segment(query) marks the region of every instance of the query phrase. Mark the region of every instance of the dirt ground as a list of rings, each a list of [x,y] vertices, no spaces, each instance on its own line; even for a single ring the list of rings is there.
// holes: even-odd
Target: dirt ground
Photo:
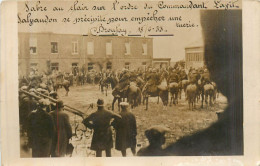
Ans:
[[[182,137],[204,129],[208,127],[213,123],[217,121],[217,117],[216,112],[224,110],[227,105],[227,101],[225,97],[220,94],[213,106],[211,107],[201,109],[200,107],[201,103],[196,103],[196,109],[192,111],[189,109],[187,101],[186,101],[183,92],[182,98],[176,106],[168,106],[167,110],[163,110],[162,102],[160,101],[157,105],[157,98],[149,98],[149,109],[146,111],[143,105],[137,107],[131,110],[135,115],[137,122],[137,151],[148,144],[148,141],[143,132],[148,128],[154,125],[163,125],[169,128],[170,132],[166,134],[166,142],[165,146],[170,143],[174,142]],[[100,91],[98,85],[86,85],[82,86],[74,86],[70,88],[69,96],[65,96],[65,89],[59,89],[58,94],[65,104],[80,110],[88,115],[96,110],[96,102],[98,98],[103,98],[105,101],[107,109],[111,109],[111,104],[113,99],[110,88],[108,91],[107,96]],[[69,112],[70,120],[74,135],[70,141],[74,147],[72,157],[76,156],[79,157],[95,156],[95,152],[90,150],[90,147],[92,135],[92,131],[88,129],[85,133],[85,126],[81,124],[82,118]],[[21,150],[21,157],[31,157],[31,151],[24,152],[26,151]],[[121,156],[121,152],[114,149],[112,149],[112,156]],[[127,151],[127,156],[132,156],[130,148]],[[25,141],[25,137],[21,137],[21,145]],[[117,102],[115,105],[115,112],[118,113]],[[90,108],[90,104],[94,104],[94,108]],[[105,156],[104,151],[102,156]],[[76,126],[78,126],[76,130]]]

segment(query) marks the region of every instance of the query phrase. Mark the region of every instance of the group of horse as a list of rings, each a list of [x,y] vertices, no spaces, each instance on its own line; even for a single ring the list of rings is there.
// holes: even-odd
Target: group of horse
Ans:
[[[179,77],[180,79],[179,81],[171,82],[169,78],[169,72],[164,72],[160,74],[160,79],[156,85],[150,85],[149,81],[145,81],[145,79],[141,76],[137,76],[135,80],[130,82],[127,87],[122,90],[117,87],[120,85],[118,77],[114,75],[110,75],[100,81],[100,88],[102,92],[107,94],[107,90],[110,86],[112,89],[113,100],[112,105],[112,110],[114,110],[114,105],[117,100],[118,102],[118,109],[120,109],[119,105],[121,101],[125,101],[125,99],[128,101],[132,108],[136,107],[141,104],[145,105],[145,109],[148,110],[149,97],[158,97],[157,103],[159,103],[159,99],[161,99],[163,106],[163,110],[167,110],[168,103],[170,106],[178,104],[178,100],[181,99],[182,93],[183,91],[185,95],[185,99],[188,101],[189,109],[193,110],[201,98],[201,108],[203,108],[203,104],[205,101],[206,106],[212,106],[216,99],[218,92],[215,82],[204,81],[206,80],[202,77],[198,77],[193,83],[188,77]],[[168,101],[170,97],[170,102]]]

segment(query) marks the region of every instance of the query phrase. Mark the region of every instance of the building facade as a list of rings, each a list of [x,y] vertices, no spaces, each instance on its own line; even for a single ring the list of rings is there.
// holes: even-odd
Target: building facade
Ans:
[[[103,36],[80,35],[66,34],[42,33],[19,33],[19,51],[18,55],[19,61],[19,75],[21,76],[28,75],[31,67],[37,68],[39,72],[42,72],[55,69],[64,72],[71,72],[74,67],[82,68],[83,67],[88,70],[93,70],[99,71],[104,69],[117,70],[124,68],[132,69],[143,68],[152,64],[153,54],[153,42],[152,38],[135,37]]]
[[[204,47],[200,46],[195,46],[193,47],[186,47],[185,50],[185,67],[186,69],[190,69],[191,67],[196,69],[197,68],[203,67],[204,65]]]

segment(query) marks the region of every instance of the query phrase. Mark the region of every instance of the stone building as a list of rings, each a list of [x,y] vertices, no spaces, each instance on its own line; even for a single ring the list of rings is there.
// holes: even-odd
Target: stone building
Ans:
[[[39,72],[42,72],[55,69],[64,72],[71,72],[73,68],[83,68],[87,70],[93,70],[99,71],[104,69],[119,70],[123,68],[133,69],[144,68],[152,64],[153,54],[153,42],[152,38],[115,36],[98,36],[86,35],[66,34],[44,33],[19,33],[18,39],[19,51],[18,55],[19,61],[19,76],[29,75],[30,68],[37,68]]]

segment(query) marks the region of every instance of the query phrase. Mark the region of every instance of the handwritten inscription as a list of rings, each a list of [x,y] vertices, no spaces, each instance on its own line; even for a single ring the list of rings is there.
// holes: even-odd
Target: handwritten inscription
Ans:
[[[132,33],[136,35],[159,34],[165,34],[169,32],[167,25],[171,25],[171,28],[179,29],[180,28],[186,29],[191,28],[198,28],[201,23],[197,20],[193,20],[182,13],[189,12],[198,11],[202,9],[210,9],[227,10],[240,8],[239,4],[239,0],[215,0],[209,1],[203,0],[199,1],[197,0],[175,1],[149,1],[145,2],[127,1],[122,1],[116,0],[108,2],[108,1],[94,3],[94,1],[84,1],[76,0],[72,2],[69,2],[65,5],[48,5],[44,2],[39,1],[33,2],[23,2],[24,6],[21,11],[17,14],[18,24],[25,24],[31,26],[38,24],[50,24],[63,23],[66,25],[70,24],[75,25],[83,24],[87,26],[88,31],[94,35],[112,34],[117,35],[127,35]],[[186,11],[181,13],[180,11]]]

